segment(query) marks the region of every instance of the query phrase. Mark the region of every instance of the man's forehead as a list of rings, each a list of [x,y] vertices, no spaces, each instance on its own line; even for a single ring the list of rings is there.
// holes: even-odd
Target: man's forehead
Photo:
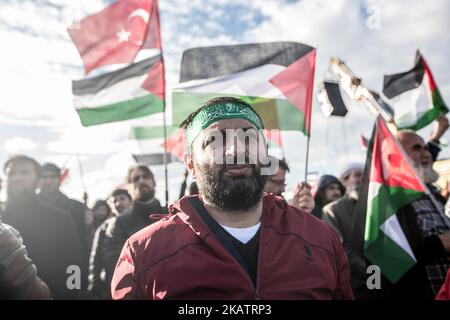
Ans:
[[[138,174],[146,174],[148,173],[141,168],[137,168],[133,170],[131,174],[133,176],[134,176]]]
[[[280,167],[279,167],[275,175],[273,175],[273,177],[280,178],[281,178],[285,177],[286,173],[286,171]]]
[[[31,162],[27,161],[18,161],[10,164],[6,167],[6,171],[10,171],[14,169],[14,170],[23,169],[33,169],[33,165]]]
[[[42,175],[49,176],[56,176],[57,178],[58,174],[59,173],[50,170],[43,170],[42,173]]]
[[[340,186],[337,182],[334,182],[329,184],[324,188],[339,188]]]
[[[425,142],[422,137],[412,132],[401,132],[399,136],[399,138],[400,142],[404,145],[413,145],[418,144],[423,145],[426,143]]]
[[[213,123],[205,129],[202,131],[205,132],[218,130],[235,129],[243,129],[252,128],[256,130],[258,129],[251,123],[243,119],[224,119]]]

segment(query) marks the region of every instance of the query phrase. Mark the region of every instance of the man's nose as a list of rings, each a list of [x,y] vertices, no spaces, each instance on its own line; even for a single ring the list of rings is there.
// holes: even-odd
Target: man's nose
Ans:
[[[424,149],[422,152],[421,156],[422,160],[430,160],[430,161],[432,160],[432,156],[429,150],[428,149]]]
[[[231,157],[235,158],[236,157],[245,155],[246,149],[245,143],[239,139],[234,139],[234,141],[228,142],[227,141],[226,147],[225,154],[227,157]]]

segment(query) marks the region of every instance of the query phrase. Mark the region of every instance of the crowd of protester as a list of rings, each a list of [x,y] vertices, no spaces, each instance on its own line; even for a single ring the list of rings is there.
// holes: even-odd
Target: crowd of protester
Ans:
[[[196,114],[226,102],[251,112],[251,106],[230,97],[210,102],[186,121],[183,126],[196,134],[185,164],[195,180],[187,189],[185,196],[167,209],[155,197],[156,180],[150,168],[142,164],[133,164],[124,176],[128,188],[115,189],[103,199],[96,200],[92,208],[61,193],[61,168],[52,163],[39,164],[36,160],[24,155],[11,156],[3,168],[7,198],[0,208],[0,299],[98,299],[165,298],[196,299],[215,298],[246,299],[250,298],[369,299],[450,299],[450,218],[445,213],[447,199],[434,184],[438,177],[432,166],[439,152],[439,140],[448,127],[448,122],[440,118],[429,142],[412,131],[399,131],[396,137],[431,192],[402,208],[397,215],[418,262],[394,285],[382,276],[381,290],[369,290],[366,284],[368,261],[362,251],[364,226],[355,218],[361,189],[364,184],[364,163],[350,163],[341,169],[338,176],[323,174],[314,188],[304,181],[294,187],[291,199],[284,199],[286,176],[290,170],[286,160],[271,158],[280,164],[274,174],[264,177],[255,168],[203,166],[197,159],[208,155],[208,148],[197,141],[208,134],[209,127],[194,128]],[[239,128],[249,123],[260,129],[251,117],[236,119],[231,116],[206,124],[222,128]],[[241,175],[250,177],[239,184],[228,181]],[[239,152],[232,148],[224,152]]]

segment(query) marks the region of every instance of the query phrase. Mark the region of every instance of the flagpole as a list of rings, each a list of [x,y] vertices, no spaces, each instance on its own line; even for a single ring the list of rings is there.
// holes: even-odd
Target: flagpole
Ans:
[[[84,172],[79,153],[76,153],[78,167],[80,175],[81,182],[83,190],[83,199],[85,206],[87,206],[88,196],[85,183],[84,180]]]
[[[305,177],[304,181],[307,182],[308,168],[309,152],[310,139],[310,135],[308,135],[307,138],[306,152],[305,167]]]
[[[312,110],[312,106],[313,102],[311,101],[309,106],[308,105],[306,109],[307,111],[305,114],[305,118],[306,124],[305,129],[306,127],[308,131],[307,140],[306,150],[305,169],[305,177],[304,182],[307,183],[308,172],[309,154],[310,138],[311,132]],[[311,90],[313,90],[314,84],[315,66],[315,62],[317,51],[317,45],[314,41],[313,46],[313,47],[315,51],[314,60],[313,75],[313,79],[311,84],[312,86]]]
[[[164,58],[161,49],[161,60],[163,68],[163,77],[164,89],[163,110],[163,125],[164,145],[164,149],[163,158],[164,164],[165,186],[165,206],[167,210],[169,203],[169,198],[168,177],[168,169],[167,148],[167,134],[166,113],[166,98],[165,81],[165,77]]]
[[[167,209],[168,205],[169,199],[168,180],[168,176],[167,149],[167,138],[166,117],[166,107],[165,102],[164,100],[163,111],[163,122],[164,142],[164,150],[163,157],[164,163],[165,183],[165,206]]]

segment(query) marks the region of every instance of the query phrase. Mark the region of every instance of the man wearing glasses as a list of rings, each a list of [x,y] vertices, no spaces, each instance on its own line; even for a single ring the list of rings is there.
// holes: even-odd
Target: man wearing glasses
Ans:
[[[278,169],[276,173],[268,178],[264,188],[264,192],[268,193],[272,193],[278,196],[282,196],[285,191],[286,185],[286,173],[290,171],[289,167],[287,163],[284,159],[279,159],[272,157],[272,161],[278,161]],[[288,202],[293,206],[297,208],[301,209],[309,213],[311,213],[314,208],[314,199],[311,193],[311,188],[307,183],[303,182],[297,185],[294,189],[292,201]]]

